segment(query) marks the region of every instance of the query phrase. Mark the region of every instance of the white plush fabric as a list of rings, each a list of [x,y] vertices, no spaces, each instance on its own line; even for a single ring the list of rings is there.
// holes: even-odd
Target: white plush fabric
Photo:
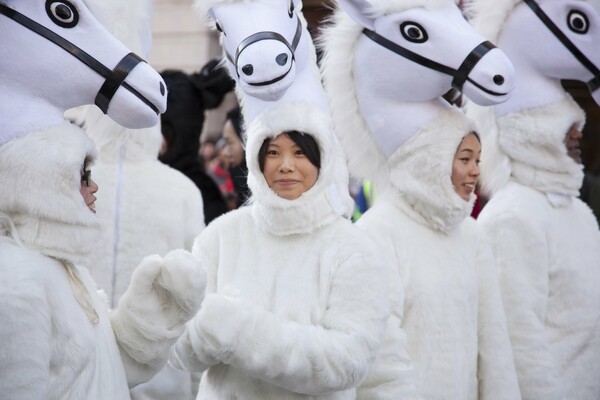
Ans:
[[[357,224],[380,244],[380,250],[399,271],[405,300],[397,305],[396,315],[404,316],[398,322],[407,335],[406,350],[415,367],[418,395],[425,399],[520,399],[493,258],[488,243],[469,216],[475,195],[469,202],[462,200],[454,190],[450,179],[453,156],[462,138],[470,129],[470,124],[458,110],[450,110],[444,117],[424,129],[412,138],[393,155],[392,181],[393,189],[362,216]],[[378,381],[381,398],[392,398],[387,392],[396,384],[394,376],[382,378],[379,374],[406,366],[406,360],[383,361],[366,381]]]
[[[381,343],[389,310],[387,295],[388,271],[366,238],[342,216],[348,191],[333,196],[339,165],[338,149],[332,134],[329,116],[314,111],[308,119],[302,104],[278,104],[265,112],[249,126],[247,150],[250,186],[253,192],[252,204],[227,214],[212,222],[196,240],[194,251],[208,272],[208,295],[197,317],[188,324],[187,330],[177,344],[172,363],[194,370],[206,370],[201,381],[198,399],[221,399],[242,398],[246,400],[319,399],[355,399],[357,386],[366,375]],[[313,135],[320,146],[322,163],[317,183],[297,199],[291,201],[278,198],[268,187],[258,168],[258,150],[264,139],[290,129],[297,129]]]
[[[180,332],[184,323],[195,313],[203,296],[205,280],[203,272],[190,254],[182,251],[141,265],[137,275],[142,277],[129,290],[144,294],[136,298],[132,295],[119,308],[111,319],[118,328],[117,341],[111,329],[105,296],[97,292],[87,270],[77,264],[85,259],[97,240],[98,224],[96,218],[86,205],[80,193],[81,171],[85,158],[94,159],[95,153],[92,141],[76,126],[65,123],[60,126],[34,132],[0,146],[0,181],[3,189],[0,196],[0,280],[2,284],[0,288],[0,334],[2,351],[0,391],[5,398],[18,399],[44,398],[53,399],[129,399],[128,387],[149,379],[164,362],[170,347]]]
[[[575,197],[582,178],[581,166],[568,157],[563,139],[570,125],[582,123],[583,114],[570,99],[549,106],[509,115],[499,119],[499,139],[513,166],[513,172],[508,184],[496,192],[479,217],[479,222],[490,236],[500,271],[500,279],[521,390],[526,399],[597,399],[600,395],[600,317],[600,296],[597,288],[600,281],[600,234],[596,220],[587,206]]]

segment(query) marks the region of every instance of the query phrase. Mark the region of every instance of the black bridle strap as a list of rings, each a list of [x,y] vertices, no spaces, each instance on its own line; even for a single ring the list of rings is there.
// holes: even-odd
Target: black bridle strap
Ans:
[[[486,41],[480,44],[467,56],[454,75],[454,78],[452,82],[452,87],[461,90],[470,73],[476,65],[482,58],[486,54],[493,49],[497,47],[490,42]]]
[[[600,69],[590,61],[574,44],[554,23],[534,0],[523,0],[529,7],[554,35],[573,55],[580,63],[594,75],[594,78],[587,82],[588,87],[591,93],[600,88]]]
[[[295,33],[291,45],[287,40],[287,39],[277,32],[267,31],[263,31],[252,34],[243,40],[238,47],[236,51],[235,58],[231,56],[229,52],[225,52],[228,60],[234,65],[237,71],[237,65],[240,54],[250,45],[256,42],[264,40],[275,40],[285,44],[290,51],[292,56],[292,60],[295,60],[295,51],[301,38],[302,32],[302,25],[300,19],[297,17],[297,24]]]
[[[121,86],[128,75],[143,59],[133,53],[129,53],[121,60],[113,70],[110,76],[106,80],[97,95],[94,103],[106,114],[110,103],[114,95],[120,86]]]
[[[106,79],[114,79],[113,75],[115,73],[99,62],[90,55],[75,45],[44,26],[34,21],[22,14],[0,3],[0,14],[4,15],[9,18],[60,47],[67,52],[78,59],[87,66]],[[158,108],[144,96],[125,82],[121,81],[123,87],[127,89],[155,112],[159,114]],[[117,67],[127,58],[131,58],[129,54],[121,61]],[[124,80],[130,71],[130,69],[123,79]],[[104,108],[102,112],[107,112]],[[111,94],[109,101],[112,97]]]
[[[485,41],[478,45],[466,58],[458,69],[453,68],[442,64],[422,56],[398,44],[393,42],[371,30],[364,28],[363,33],[373,41],[387,49],[401,56],[427,68],[435,70],[453,77],[452,83],[452,87],[461,92],[465,82],[468,81],[474,84],[481,89],[493,95],[499,95],[486,89],[485,89],[467,77],[468,75],[485,54],[495,47],[491,42]]]

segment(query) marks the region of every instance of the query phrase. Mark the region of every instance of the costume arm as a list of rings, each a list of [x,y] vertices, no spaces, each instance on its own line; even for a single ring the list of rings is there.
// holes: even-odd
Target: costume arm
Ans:
[[[242,370],[252,376],[294,392],[308,394],[320,394],[356,387],[366,375],[382,340],[389,309],[385,288],[386,282],[378,266],[364,256],[354,255],[340,265],[331,282],[326,311],[321,324],[304,324],[283,319],[260,307],[241,303],[238,299],[216,294],[208,295],[194,321],[196,332],[204,347],[203,353]]]
[[[551,346],[545,325],[547,302],[549,295],[549,250],[543,230],[522,217],[510,214],[501,216],[484,224],[485,231],[490,239],[499,272],[501,288],[509,335],[512,346],[522,397],[529,400],[556,400],[565,398],[563,391],[564,385],[558,369],[557,362],[552,355]]]
[[[0,285],[0,343],[2,349],[0,353],[0,397],[13,400],[45,399],[49,397],[50,364],[52,343],[51,338],[52,333],[50,311],[45,295],[37,283],[29,282],[13,282],[3,281]]]
[[[501,297],[497,271],[490,244],[480,230],[477,257],[478,279],[478,371],[479,391],[479,400],[520,400],[521,396],[517,379],[513,355],[507,329],[506,320]]]
[[[206,279],[203,269],[191,254],[183,250],[175,250],[166,255],[164,259],[158,256],[152,256],[145,258],[133,273],[129,287],[120,300],[118,307],[111,315],[111,322],[119,347],[130,387],[148,381],[166,362],[171,347],[184,330],[184,325],[196,312],[204,296]]]

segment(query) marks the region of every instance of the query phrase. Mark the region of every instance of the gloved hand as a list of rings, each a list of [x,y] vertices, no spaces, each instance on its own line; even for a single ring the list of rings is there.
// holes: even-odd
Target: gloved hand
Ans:
[[[113,330],[121,348],[139,363],[152,364],[166,360],[169,348],[182,333],[186,322],[195,315],[204,297],[206,281],[206,275],[199,261],[190,253],[184,250],[173,250],[163,258],[155,255],[147,257],[143,260],[133,273],[129,287],[120,300],[118,308],[111,316]]]

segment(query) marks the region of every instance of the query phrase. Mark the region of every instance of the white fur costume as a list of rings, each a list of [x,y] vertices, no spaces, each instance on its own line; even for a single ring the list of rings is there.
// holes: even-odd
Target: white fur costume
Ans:
[[[0,341],[2,348],[0,391],[3,397],[13,399],[129,399],[128,388],[148,379],[164,362],[169,348],[179,335],[186,320],[192,316],[203,296],[204,278],[199,267],[190,255],[183,252],[170,253],[164,260],[158,257],[150,258],[141,263],[118,309],[109,317],[105,298],[97,293],[86,269],[77,265],[84,260],[97,239],[98,222],[79,194],[81,168],[86,157],[93,160],[95,153],[92,141],[78,127],[66,124],[34,132],[0,146],[0,179],[3,189],[0,194],[0,282]]]
[[[276,104],[248,126],[247,152],[250,184],[254,203],[214,220],[196,240],[194,251],[209,274],[208,295],[196,319],[188,324],[187,330],[177,344],[174,362],[187,368],[206,371],[202,378],[198,399],[221,399],[242,398],[246,400],[319,399],[355,399],[355,387],[364,378],[381,342],[389,307],[385,294],[388,273],[378,258],[372,256],[371,244],[341,215],[347,207],[339,207],[340,198],[347,202],[348,194],[335,194],[337,156],[328,115],[300,103]],[[291,128],[312,134],[320,146],[322,163],[317,183],[297,199],[291,201],[278,197],[268,186],[259,168],[257,153],[264,139]],[[312,111],[311,118],[305,118],[307,111]]]
[[[500,278],[507,317],[523,397],[527,399],[597,399],[600,394],[600,295],[597,289],[600,282],[600,234],[596,220],[587,205],[575,197],[582,182],[582,168],[567,155],[563,140],[572,123],[581,124],[585,118],[578,106],[569,98],[561,102],[508,115],[497,120],[500,147],[511,163],[511,176],[506,185],[495,193],[480,215],[478,221],[487,232],[492,242],[500,271]]]
[[[515,96],[500,108],[483,111],[471,106],[468,111],[479,121],[484,151],[494,155],[482,171],[482,183],[492,197],[477,220],[490,237],[499,269],[502,293],[521,391],[524,399],[569,399],[594,400],[600,398],[600,295],[597,289],[600,282],[600,234],[596,220],[587,206],[577,198],[583,176],[582,167],[569,157],[564,141],[566,134],[573,125],[581,129],[585,121],[584,113],[560,85],[560,78],[587,80],[589,73],[550,32],[524,3],[513,0],[495,2],[492,8],[484,1],[476,1],[469,5],[475,27],[503,47],[515,62],[517,75],[521,79]],[[562,32],[596,63],[600,60],[595,44],[600,36],[597,26],[600,19],[600,1],[543,0],[538,2]],[[592,27],[587,34],[576,34],[567,28],[569,10],[586,13]],[[538,37],[539,49],[531,50],[529,38],[523,40],[522,30],[531,31],[529,37]]]
[[[391,289],[405,292],[403,297],[398,297],[394,309],[396,326],[389,328],[388,338],[370,375],[359,389],[359,398],[374,399],[421,398],[426,399],[501,399],[512,400],[520,398],[492,254],[485,237],[470,217],[474,196],[468,202],[459,197],[452,185],[451,174],[454,155],[462,139],[474,127],[458,109],[441,106],[440,102],[419,103],[389,102],[388,119],[377,126],[363,115],[355,79],[358,67],[355,46],[361,35],[362,27],[337,10],[333,26],[324,32],[325,54],[323,68],[326,89],[331,102],[338,135],[348,155],[351,173],[373,179],[384,189],[379,199],[356,223],[378,243],[389,264],[396,268],[401,278],[401,287]],[[371,1],[374,16],[382,15],[395,21],[393,14],[411,8],[448,7],[451,2],[403,1]],[[382,148],[380,134],[402,138],[393,146]],[[407,383],[412,364],[418,394],[409,393]],[[412,132],[414,124],[411,118],[419,118],[428,113],[432,116]],[[387,76],[380,76],[373,62],[371,76],[385,84]],[[398,70],[394,79],[402,82],[403,70]],[[394,332],[394,329],[406,331],[406,337]]]

